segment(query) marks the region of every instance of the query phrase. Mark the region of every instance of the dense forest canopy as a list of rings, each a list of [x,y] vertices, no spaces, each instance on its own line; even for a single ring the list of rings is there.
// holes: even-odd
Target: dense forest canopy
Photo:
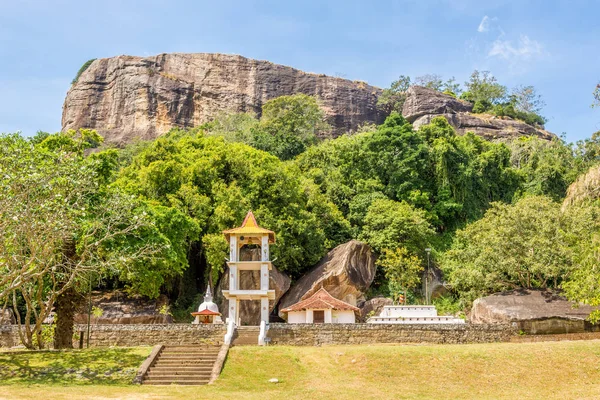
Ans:
[[[376,282],[371,292],[397,297],[401,292],[418,301],[427,248],[432,248],[433,265],[442,269],[450,288],[450,301],[467,309],[476,297],[516,287],[561,289],[574,300],[600,304],[598,197],[596,193],[600,147],[599,133],[572,145],[559,138],[549,141],[530,136],[492,142],[470,133],[459,136],[443,116],[415,130],[397,111],[411,79],[403,77],[385,91],[380,104],[391,112],[385,123],[321,142],[318,138],[330,129],[317,99],[304,95],[284,96],[265,103],[260,120],[246,114],[228,114],[191,130],[174,129],[157,140],[132,144],[123,149],[105,148],[95,131],[84,130],[52,134],[41,132],[29,139],[16,134],[0,136],[0,230],[0,307],[11,306],[27,326],[24,333],[28,347],[42,346],[40,324],[55,303],[59,320],[73,318],[65,309],[86,291],[91,281],[153,297],[162,292],[173,297],[176,317],[184,318],[206,284],[215,285],[224,268],[227,246],[221,231],[238,225],[250,208],[262,225],[275,231],[278,239],[272,251],[278,268],[296,280],[332,248],[353,238],[367,242],[378,253]],[[532,87],[518,87],[510,93],[488,73],[475,71],[463,89],[452,79],[444,82],[439,76],[418,77],[417,83],[457,95],[494,114],[508,108],[533,124],[544,124],[539,112],[543,104]],[[28,219],[32,229],[23,229],[23,217]],[[64,324],[62,335],[68,337],[69,323]]]

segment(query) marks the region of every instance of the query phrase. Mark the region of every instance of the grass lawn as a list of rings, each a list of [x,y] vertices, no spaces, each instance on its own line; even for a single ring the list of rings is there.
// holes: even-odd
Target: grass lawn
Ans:
[[[0,398],[15,399],[150,399],[392,399],[412,398],[459,399],[600,399],[600,340],[588,341],[486,344],[466,345],[433,345],[293,347],[273,346],[264,348],[254,347],[231,348],[223,373],[215,385],[196,387],[166,387],[103,385],[92,384],[81,381],[66,385],[58,383],[26,384],[12,377],[12,384],[0,386]],[[117,349],[130,357],[149,353],[149,348]],[[108,349],[92,351],[101,359],[103,351],[116,351]],[[278,378],[280,383],[268,383],[269,378]],[[7,355],[0,355],[0,366],[5,359]]]
[[[0,385],[28,384],[63,384],[88,385],[93,384],[108,385],[115,384],[126,385],[130,383],[135,376],[138,368],[151,352],[152,347],[141,347],[137,348],[115,348],[63,351],[42,351],[28,352],[24,351],[0,353]],[[0,389],[0,398],[3,393]]]

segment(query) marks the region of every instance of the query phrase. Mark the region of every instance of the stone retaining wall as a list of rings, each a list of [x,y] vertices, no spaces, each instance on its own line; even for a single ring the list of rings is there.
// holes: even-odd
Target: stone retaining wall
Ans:
[[[417,324],[411,325],[403,324],[280,324],[271,323],[269,327],[268,336],[272,345],[299,345],[310,346],[334,344],[365,344],[388,343],[425,343],[448,344],[506,342],[518,332],[517,328],[510,325],[485,325],[453,324],[425,325]]]
[[[509,341],[518,333],[518,329],[509,325],[481,325],[459,324],[427,325],[359,324],[296,324],[272,323],[269,327],[268,336],[272,345],[300,345],[309,346],[333,344],[417,343],[426,343],[447,344],[501,342]],[[95,347],[155,345],[159,344],[172,345],[191,345],[208,343],[221,346],[226,330],[226,325],[159,324],[143,325],[129,324],[125,325],[91,325],[90,345]],[[18,334],[15,326],[0,326],[0,347],[11,347],[19,344]],[[75,331],[86,331],[86,325],[77,325]],[[74,347],[78,347],[78,341],[74,341]]]
[[[183,345],[206,344],[221,345],[226,331],[226,324],[206,324],[195,325],[189,324],[130,324],[116,325],[91,325],[90,345],[96,347],[121,346],[137,346],[162,344],[169,345]],[[0,347],[12,347],[20,344],[16,326],[6,326],[0,326]],[[75,325],[75,332],[87,332],[87,325]],[[74,340],[74,347],[78,346],[78,340]]]

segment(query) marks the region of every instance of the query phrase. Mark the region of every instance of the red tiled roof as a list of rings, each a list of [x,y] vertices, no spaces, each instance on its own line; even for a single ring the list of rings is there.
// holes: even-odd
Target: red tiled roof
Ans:
[[[359,309],[356,307],[343,301],[337,299],[332,296],[323,288],[322,288],[308,298],[290,306],[280,311],[286,313],[292,311],[303,311],[309,309],[323,309],[346,310],[358,311]]]
[[[208,309],[205,309],[199,312],[195,312],[191,313],[192,316],[203,315],[221,315],[220,313],[212,311]]]

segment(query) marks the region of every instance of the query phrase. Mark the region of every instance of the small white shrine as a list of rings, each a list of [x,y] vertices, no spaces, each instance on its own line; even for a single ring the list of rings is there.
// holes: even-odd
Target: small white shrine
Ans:
[[[204,302],[200,304],[197,311],[190,314],[195,317],[193,324],[201,324],[218,323],[222,323],[221,315],[218,309],[218,306],[214,303],[210,287],[208,285],[206,293],[204,297]]]
[[[324,288],[321,288],[311,296],[280,311],[287,314],[287,323],[355,323],[356,314],[360,309],[350,304],[337,299],[330,295]]]
[[[269,323],[269,300],[275,300],[275,290],[269,290],[269,277],[272,266],[269,256],[269,245],[275,243],[275,232],[259,227],[252,211],[249,211],[240,227],[224,231],[225,236],[229,243],[229,259],[227,263],[229,270],[229,290],[223,290],[223,295],[228,301],[228,323],[231,319],[236,325],[240,325],[239,310],[239,301],[244,300],[256,300],[260,301],[261,322]],[[260,284],[258,289],[243,289],[239,287],[240,271],[260,271]],[[240,261],[240,250],[247,245],[259,245],[261,257],[259,261]]]
[[[398,306],[385,306],[379,316],[370,317],[367,321],[367,323],[385,324],[457,324],[466,323],[463,319],[452,317],[454,316],[438,316],[435,306],[431,305],[400,305]]]

